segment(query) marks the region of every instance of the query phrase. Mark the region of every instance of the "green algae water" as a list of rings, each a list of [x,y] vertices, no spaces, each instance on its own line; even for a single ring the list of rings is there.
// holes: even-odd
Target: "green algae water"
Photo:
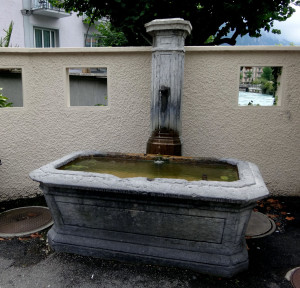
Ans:
[[[201,180],[214,181],[227,181],[227,182],[239,180],[238,174],[236,166],[224,163],[216,162],[201,163],[196,161],[187,162],[165,161],[167,162],[160,161],[136,159],[131,159],[103,157],[94,157],[90,158],[82,157],[71,162],[59,168],[61,170],[68,170],[109,174],[122,178],[143,177],[150,179],[160,178],[183,179],[190,181],[197,181]]]

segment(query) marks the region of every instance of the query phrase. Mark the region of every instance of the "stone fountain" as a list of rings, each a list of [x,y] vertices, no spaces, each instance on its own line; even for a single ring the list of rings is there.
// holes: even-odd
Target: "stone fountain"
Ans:
[[[53,217],[54,225],[48,233],[49,244],[58,252],[69,252],[101,258],[152,264],[175,266],[220,276],[229,277],[248,268],[248,256],[245,239],[245,233],[252,209],[256,205],[256,201],[267,196],[268,192],[257,166],[248,162],[231,159],[210,159],[144,154],[105,153],[97,151],[80,151],[66,156],[32,172],[29,177],[39,182]],[[153,132],[147,144],[147,151],[156,154],[181,154],[180,134],[180,107],[182,88],[184,47],[184,37],[192,30],[189,22],[179,19],[153,20],[146,25],[147,31],[154,35],[153,62],[152,106],[151,111]],[[169,165],[186,165],[197,169],[203,166],[211,168],[226,165],[239,176],[228,182],[229,176],[222,176],[212,179],[209,173],[197,172],[198,178],[190,180],[179,174],[163,177],[134,172],[133,176],[116,175],[112,172],[88,170],[79,172],[77,167],[85,167],[82,161],[90,161],[99,163],[104,167],[113,162],[126,163],[134,163],[145,162],[156,171]]]

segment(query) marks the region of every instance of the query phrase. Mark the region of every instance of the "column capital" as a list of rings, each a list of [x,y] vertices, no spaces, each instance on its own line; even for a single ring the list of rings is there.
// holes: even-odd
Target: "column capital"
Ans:
[[[190,34],[192,29],[192,26],[190,22],[181,18],[168,18],[166,19],[156,19],[152,21],[145,24],[146,31],[150,34],[156,34],[156,32],[168,30],[180,30],[185,32],[186,36]]]

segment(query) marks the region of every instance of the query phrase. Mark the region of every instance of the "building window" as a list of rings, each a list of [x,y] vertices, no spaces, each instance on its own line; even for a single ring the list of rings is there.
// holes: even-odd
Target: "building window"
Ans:
[[[37,48],[49,48],[56,47],[56,32],[55,30],[36,28],[34,28],[34,46]]]
[[[88,34],[87,36],[85,33],[85,47],[100,47],[101,45],[99,39],[99,37],[95,37],[91,35]]]

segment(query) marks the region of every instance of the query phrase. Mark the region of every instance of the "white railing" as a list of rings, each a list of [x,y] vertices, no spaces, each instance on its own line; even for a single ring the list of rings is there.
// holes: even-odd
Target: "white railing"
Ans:
[[[52,5],[49,1],[45,0],[32,0],[32,9],[45,9],[57,11],[61,12],[65,12],[65,10],[60,8],[58,8]]]

